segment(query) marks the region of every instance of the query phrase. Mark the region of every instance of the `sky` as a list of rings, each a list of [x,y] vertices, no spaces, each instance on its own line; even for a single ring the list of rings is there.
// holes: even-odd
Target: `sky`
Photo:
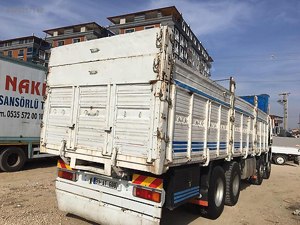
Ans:
[[[1,24],[0,35],[0,40],[35,34],[42,38],[46,37],[42,30],[63,26],[94,21],[103,26],[109,26],[109,21],[105,18],[112,16],[161,7],[175,5],[214,60],[211,72],[211,79],[216,80],[225,79],[233,76],[236,81],[236,91],[238,95],[246,95],[269,94],[271,113],[281,116],[283,115],[283,106],[276,101],[282,97],[277,94],[289,91],[288,103],[289,129],[298,127],[300,108],[300,0],[288,0],[284,1],[278,0],[209,0],[116,0],[110,1],[106,0],[88,0],[84,1],[68,0],[37,1],[33,0],[12,0],[8,1],[0,0],[0,20]],[[226,86],[228,81],[220,81],[219,83]]]

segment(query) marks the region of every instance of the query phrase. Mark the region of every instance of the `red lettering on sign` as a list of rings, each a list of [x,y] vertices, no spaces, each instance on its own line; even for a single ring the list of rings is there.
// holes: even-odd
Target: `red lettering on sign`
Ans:
[[[10,86],[12,86],[12,90],[15,91],[16,91],[17,87],[17,78],[15,77],[13,77],[13,79],[8,75],[6,75],[6,77],[5,90],[10,90]]]
[[[43,83],[42,94],[42,96],[45,96],[46,94],[46,83]]]
[[[43,83],[41,86],[41,82],[33,81],[26,79],[20,80],[18,83],[18,79],[17,77],[13,77],[9,75],[6,75],[5,88],[5,90],[10,91],[10,90],[14,91],[18,91],[21,94],[26,93],[28,94],[29,93],[33,95],[41,95],[41,93],[44,97],[46,93],[46,83]]]
[[[31,94],[41,95],[40,94],[39,87],[40,86],[40,82],[31,81]]]
[[[29,93],[29,89],[30,81],[25,79],[26,80],[21,80],[19,84],[19,93],[22,94],[24,90],[24,93]]]

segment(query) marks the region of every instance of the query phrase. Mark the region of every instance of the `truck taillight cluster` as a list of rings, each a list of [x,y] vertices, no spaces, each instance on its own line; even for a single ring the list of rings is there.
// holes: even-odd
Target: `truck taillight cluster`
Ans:
[[[58,160],[57,166],[58,170],[58,177],[61,178],[73,181],[77,181],[77,175],[76,170],[74,170],[67,164],[62,160],[60,160],[62,159]]]
[[[77,176],[76,171],[70,171],[58,168],[58,177],[69,180],[73,181],[77,181]]]
[[[133,195],[137,197],[152,201],[157,202],[157,203],[161,202],[161,192],[159,192],[155,190],[146,189],[141,187],[134,187],[133,191]]]

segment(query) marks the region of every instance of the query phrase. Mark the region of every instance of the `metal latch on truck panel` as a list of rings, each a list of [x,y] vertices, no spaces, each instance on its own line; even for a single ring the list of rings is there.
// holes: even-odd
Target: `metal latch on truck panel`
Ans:
[[[104,131],[104,132],[109,133],[111,133],[112,129],[112,127],[108,127],[110,128],[106,128]]]
[[[100,49],[98,48],[94,48],[90,49],[91,54],[92,53],[96,53],[100,51]]]

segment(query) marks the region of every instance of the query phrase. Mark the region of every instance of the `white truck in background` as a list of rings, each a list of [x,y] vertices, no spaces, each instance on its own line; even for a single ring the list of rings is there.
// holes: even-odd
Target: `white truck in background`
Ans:
[[[297,164],[300,165],[300,138],[274,136],[272,142],[272,158],[275,164],[282,165],[286,163],[288,161],[292,161]]]
[[[40,154],[39,149],[39,143],[42,117],[43,115],[43,107],[44,101],[43,96],[46,91],[46,86],[45,82],[46,78],[46,68],[34,64],[3,56],[0,55],[0,122],[1,126],[0,133],[0,170],[8,172],[16,171],[21,169],[26,161],[33,158],[49,156],[48,154]]]
[[[246,179],[253,184],[260,185],[264,178],[268,179],[271,171],[270,156],[270,120],[268,114],[258,108],[257,97],[253,97],[254,105],[235,95],[235,82],[231,78],[229,91],[173,57],[173,30],[165,26],[158,28],[54,48],[51,55],[49,73],[47,79],[48,91],[45,107],[41,137],[41,151],[61,156],[58,165],[58,176],[56,180],[56,192],[59,209],[101,224],[159,224],[162,216],[162,209],[166,208],[171,210],[183,204],[190,204],[198,209],[202,215],[215,219],[221,215],[225,205],[233,206],[237,203],[240,191],[240,179]]]

